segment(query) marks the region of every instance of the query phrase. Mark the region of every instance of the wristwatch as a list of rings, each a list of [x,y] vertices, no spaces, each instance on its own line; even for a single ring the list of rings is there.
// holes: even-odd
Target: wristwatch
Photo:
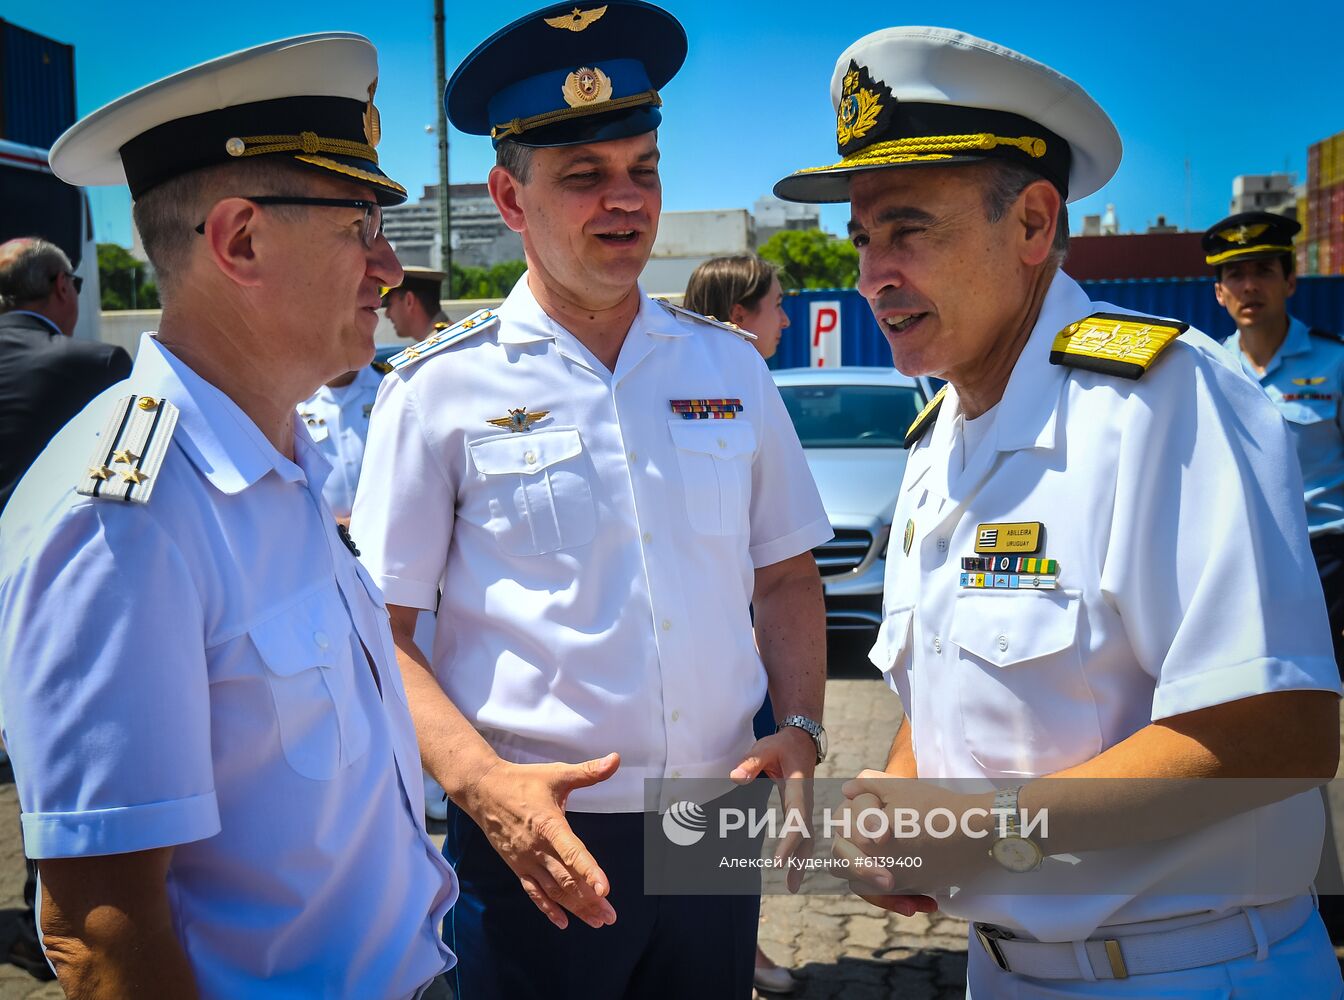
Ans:
[[[824,727],[818,722],[805,716],[796,714],[787,716],[777,726],[777,732],[781,731],[786,727],[795,727],[801,729],[811,737],[815,745],[817,756],[816,763],[820,764],[827,757],[827,737]]]
[[[1034,871],[1041,866],[1043,855],[1038,845],[1031,840],[1022,836],[1018,798],[1022,786],[998,791],[994,798],[991,814],[994,829],[1004,829],[1005,835],[994,842],[988,853],[998,864],[1010,872],[1022,874]],[[1006,813],[1005,822],[1000,826],[999,815]]]

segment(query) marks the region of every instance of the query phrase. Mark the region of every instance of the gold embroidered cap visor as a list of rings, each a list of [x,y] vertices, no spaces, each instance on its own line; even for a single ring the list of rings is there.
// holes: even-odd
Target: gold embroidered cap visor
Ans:
[[[781,199],[804,202],[841,202],[849,200],[849,179],[854,173],[889,168],[942,166],[1005,159],[1033,169],[1059,189],[1067,201],[1075,201],[1100,189],[1118,169],[1123,146],[1111,119],[1084,90],[1067,77],[1019,53],[965,33],[933,27],[899,27],[874,32],[851,45],[838,59],[831,86],[839,161],[800,170],[777,182],[773,191]]]
[[[639,0],[610,0],[605,5],[559,4],[540,9],[507,25],[478,46],[455,70],[445,89],[444,100],[449,121],[464,133],[490,136],[495,147],[505,139],[535,147],[556,147],[619,139],[654,131],[661,122],[659,91],[680,69],[688,49],[684,29],[669,12]]]
[[[1213,267],[1234,262],[1273,258],[1294,253],[1293,240],[1302,227],[1296,220],[1270,212],[1250,211],[1235,214],[1224,219],[1208,229],[1202,238],[1202,246],[1207,264]]]
[[[206,62],[144,87],[84,117],[59,138],[49,154],[53,171],[68,183],[84,186],[128,183],[133,199],[174,177],[199,169],[262,156],[282,156],[298,166],[369,184],[383,206],[400,204],[407,198],[405,189],[383,173],[378,164],[379,116],[373,100],[378,75],[376,50],[364,36],[334,32],[283,39]]]

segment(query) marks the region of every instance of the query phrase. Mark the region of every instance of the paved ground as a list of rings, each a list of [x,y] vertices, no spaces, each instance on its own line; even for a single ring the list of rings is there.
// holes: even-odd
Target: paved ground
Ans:
[[[767,896],[763,901],[759,941],[773,960],[793,968],[799,979],[798,1000],[864,1000],[882,998],[905,1000],[963,1000],[966,957],[966,927],[963,921],[935,915],[907,918],[883,913],[854,897],[835,895]],[[865,767],[881,767],[901,713],[899,702],[877,679],[856,644],[833,644],[827,696],[826,719],[833,756],[819,770],[819,777],[848,778]],[[6,954],[14,932],[15,917],[22,904],[23,863],[15,789],[7,766],[0,766],[0,955]],[[46,1000],[63,996],[55,983],[39,983],[17,968],[0,964],[0,1000]],[[1344,810],[1337,802],[1334,812],[1344,826]]]

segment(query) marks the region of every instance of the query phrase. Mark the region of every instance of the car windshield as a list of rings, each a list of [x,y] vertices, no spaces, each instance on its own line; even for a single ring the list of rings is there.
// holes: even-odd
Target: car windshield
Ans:
[[[854,384],[781,385],[780,392],[804,448],[883,448],[904,447],[905,433],[924,404],[920,390],[912,387]]]

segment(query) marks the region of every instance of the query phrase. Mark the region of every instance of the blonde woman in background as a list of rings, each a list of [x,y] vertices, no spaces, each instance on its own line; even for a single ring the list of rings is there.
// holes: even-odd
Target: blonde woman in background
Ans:
[[[765,360],[773,357],[777,350],[783,330],[790,325],[782,306],[782,289],[776,267],[753,253],[711,259],[697,267],[689,280],[683,303],[686,308],[736,325],[756,336],[754,344]],[[758,991],[781,994],[790,993],[796,988],[796,981],[788,969],[778,966],[757,946],[753,984]],[[776,731],[776,722],[769,694],[753,722],[757,740]]]

